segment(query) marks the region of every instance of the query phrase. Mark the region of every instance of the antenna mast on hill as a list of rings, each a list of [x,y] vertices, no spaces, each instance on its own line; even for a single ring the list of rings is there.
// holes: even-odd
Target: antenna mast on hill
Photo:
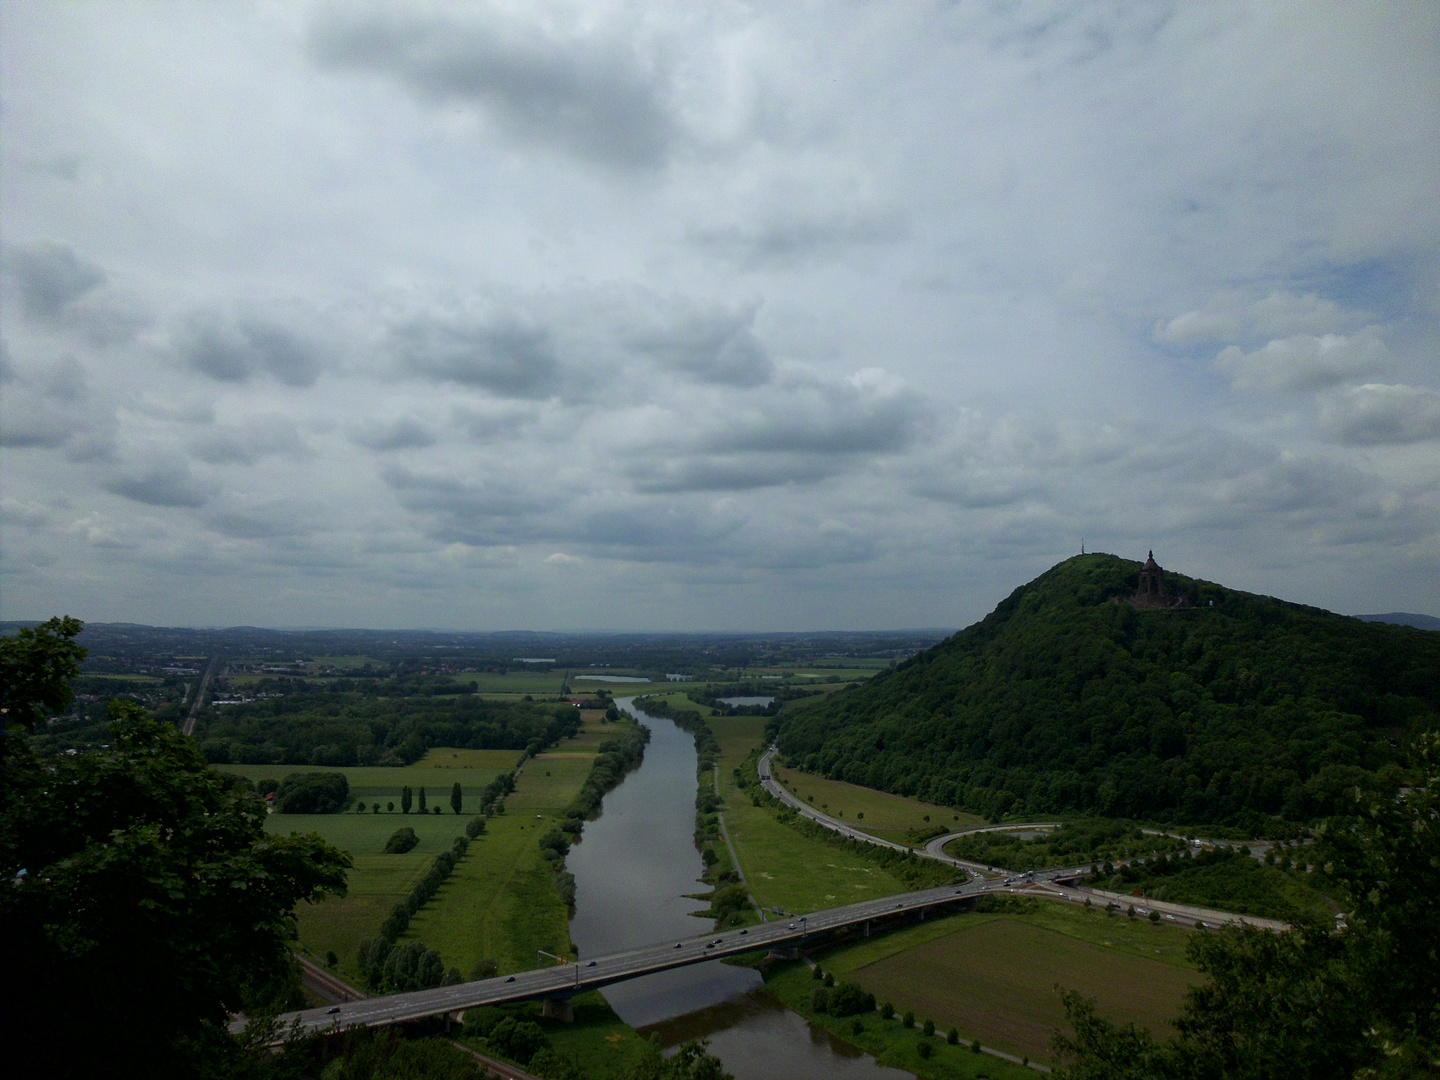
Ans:
[[[1083,538],[1082,536],[1081,549],[1081,555],[1085,554],[1085,547]]]

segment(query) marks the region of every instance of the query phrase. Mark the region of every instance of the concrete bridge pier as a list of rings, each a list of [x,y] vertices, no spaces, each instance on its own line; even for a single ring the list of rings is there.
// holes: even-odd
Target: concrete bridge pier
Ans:
[[[542,1004],[542,1017],[553,1019],[566,1023],[574,1023],[574,1013],[572,1001],[569,996],[545,998]]]
[[[868,939],[870,936],[870,921],[866,920],[863,925],[863,936]]]

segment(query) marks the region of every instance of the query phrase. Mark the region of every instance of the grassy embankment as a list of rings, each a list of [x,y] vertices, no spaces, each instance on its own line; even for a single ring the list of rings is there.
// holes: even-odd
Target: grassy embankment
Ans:
[[[775,777],[786,789],[812,806],[832,816],[854,823],[858,830],[871,833],[892,841],[902,842],[905,838],[896,833],[924,834],[942,827],[949,830],[986,825],[985,819],[948,808],[844,782],[814,776],[776,765],[772,770]]]

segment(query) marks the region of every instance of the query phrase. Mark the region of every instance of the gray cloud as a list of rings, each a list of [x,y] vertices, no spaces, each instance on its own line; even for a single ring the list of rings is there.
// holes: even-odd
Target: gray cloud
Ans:
[[[781,209],[769,211],[757,220],[696,229],[691,236],[700,246],[749,265],[777,264],[784,265],[808,260],[834,258],[851,247],[895,243],[905,238],[908,230],[904,219],[896,212],[863,206],[842,208],[825,212],[799,202]]]
[[[553,536],[553,527],[548,524],[546,514],[555,508],[555,496],[516,479],[463,479],[443,473],[418,471],[395,466],[384,469],[381,476],[405,508],[431,517],[437,522],[432,534],[447,542],[459,542],[480,546],[515,543]]]
[[[183,459],[162,453],[142,455],[141,460],[122,467],[104,481],[103,486],[113,493],[147,505],[166,507],[200,507],[209,500],[210,488],[192,474],[188,464]]]
[[[686,436],[653,442],[636,452],[628,470],[641,490],[651,492],[747,490],[796,483],[810,483],[846,472],[872,456],[900,452],[911,442],[927,411],[919,395],[873,371],[840,381],[824,381],[791,373],[784,381],[748,399],[731,403],[722,415],[708,417]]]
[[[27,246],[5,246],[4,255],[6,269],[17,290],[23,316],[31,323],[51,327],[62,326],[67,311],[79,300],[107,283],[108,277],[101,268],[79,257],[69,245],[51,242]]]
[[[384,452],[404,449],[421,448],[434,445],[437,440],[433,432],[413,416],[404,416],[391,421],[371,421],[357,425],[350,435],[352,442],[370,449]]]
[[[28,245],[4,245],[3,260],[6,275],[12,282],[20,302],[21,315],[28,324],[52,330],[74,330],[100,346],[128,341],[148,320],[148,316],[133,306],[102,294],[110,279],[102,268],[78,255],[70,245],[56,242]]]
[[[588,160],[626,167],[652,167],[662,163],[678,133],[664,100],[661,78],[643,64],[623,38],[569,37],[517,19],[504,20],[496,13],[471,10],[466,18],[401,13],[376,7],[367,12],[331,8],[312,28],[311,47],[317,60],[328,67],[371,72],[393,78],[425,100],[438,103],[460,101],[479,106],[515,141],[552,147]]]
[[[753,333],[755,311],[753,307],[747,310],[732,311],[696,310],[677,312],[648,326],[638,327],[628,334],[625,344],[668,368],[689,374],[705,382],[743,387],[757,386],[771,379],[774,367],[768,352]]]
[[[391,340],[405,370],[433,379],[482,388],[500,397],[539,400],[558,392],[561,369],[548,331],[505,319],[492,324],[413,319],[392,329]]]
[[[3,411],[0,415],[0,446],[20,448],[65,449],[72,460],[92,460],[108,456],[113,446],[116,423],[113,407],[95,400],[90,392],[85,368],[71,356],[52,364],[21,369],[10,363]]]
[[[1248,353],[1236,346],[1227,347],[1216,358],[1216,365],[1231,376],[1235,389],[1243,390],[1282,391],[1319,389],[1355,377],[1393,369],[1394,359],[1374,328],[1367,328],[1352,335],[1298,335],[1271,341],[1261,349]]]
[[[1404,385],[1367,384],[1337,391],[1327,396],[1322,405],[1320,420],[1322,428],[1337,442],[1355,445],[1401,444],[1440,439],[1440,393],[1430,388]]]
[[[259,416],[234,425],[216,424],[193,436],[188,443],[189,452],[208,464],[251,464],[270,455],[297,456],[306,453],[306,448],[293,422],[281,417]]]
[[[315,383],[327,359],[325,351],[315,342],[289,328],[261,317],[245,315],[233,320],[213,311],[195,313],[186,320],[176,335],[180,354],[189,366],[216,381],[242,383],[266,373],[289,386],[306,387]]]
[[[272,506],[264,509],[237,510],[233,509],[216,512],[207,519],[210,527],[223,535],[236,539],[253,539],[264,540],[300,536],[305,532],[295,520],[289,508]]]

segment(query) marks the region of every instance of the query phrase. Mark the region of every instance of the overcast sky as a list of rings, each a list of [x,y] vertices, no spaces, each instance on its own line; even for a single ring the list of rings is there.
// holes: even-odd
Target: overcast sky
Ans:
[[[1083,544],[1216,581],[1349,613],[1440,608],[1440,4],[1388,3],[540,4],[0,3],[3,256],[3,618],[76,617],[185,625],[789,630],[962,626]]]

